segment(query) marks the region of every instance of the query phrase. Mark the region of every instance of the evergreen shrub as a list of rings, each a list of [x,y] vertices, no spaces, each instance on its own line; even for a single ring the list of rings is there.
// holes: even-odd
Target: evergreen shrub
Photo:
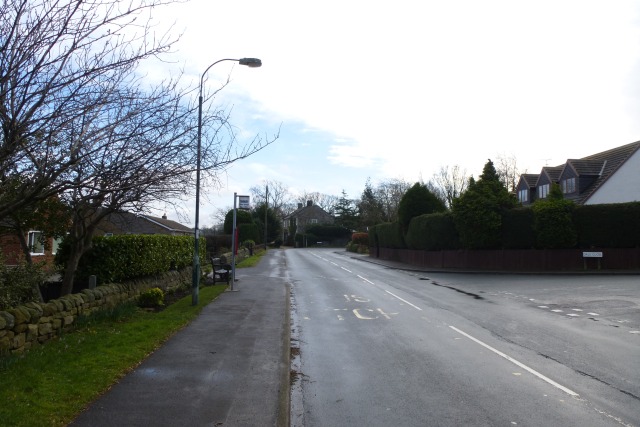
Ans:
[[[502,247],[505,249],[530,249],[536,247],[536,235],[534,229],[534,216],[532,208],[515,208],[513,209],[504,211],[502,218]]]
[[[461,248],[459,236],[454,223],[453,216],[450,212],[441,212],[417,216],[411,221],[405,239],[408,249],[435,251],[436,250],[452,250]]]
[[[190,236],[144,235],[116,235],[108,237],[94,237],[91,249],[83,255],[80,261],[76,275],[77,280],[87,280],[90,275],[95,275],[99,284],[116,282],[163,273],[172,269],[181,269],[193,264],[194,238]],[[55,260],[56,264],[59,268],[63,268],[69,255],[68,244],[64,242],[59,248]],[[200,259],[205,261],[206,251],[206,239],[201,236],[199,245]]]
[[[573,220],[577,232],[578,246],[582,248],[598,247],[603,248],[631,248],[640,246],[640,201],[631,203],[588,205],[576,206],[573,212]]]

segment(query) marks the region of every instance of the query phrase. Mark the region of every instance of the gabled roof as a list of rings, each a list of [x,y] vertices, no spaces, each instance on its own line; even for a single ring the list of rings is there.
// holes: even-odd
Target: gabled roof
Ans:
[[[559,166],[551,167],[547,166],[543,167],[541,173],[538,178],[539,179],[535,182],[537,187],[537,183],[543,175],[544,175],[548,176],[551,182],[556,183],[557,183],[559,179],[564,168],[564,164]]]
[[[539,174],[522,174],[521,176],[521,180],[525,182],[526,185],[530,188],[532,188],[536,186],[537,181],[539,177]]]
[[[573,159],[567,159],[567,166],[572,168],[578,176],[598,176],[602,174],[604,167],[608,160],[595,160]]]
[[[101,221],[97,228],[100,231],[104,233],[123,234],[170,234],[174,233],[181,234],[187,234],[192,232],[192,229],[176,222],[171,220],[143,215],[138,215],[127,212],[116,212],[108,215],[105,219]]]
[[[586,157],[580,160],[595,161],[599,161],[603,162],[601,173],[592,186],[591,186],[582,194],[578,200],[579,203],[583,203],[591,197],[603,183],[607,181],[634,153],[640,149],[640,141],[638,141],[598,153]]]

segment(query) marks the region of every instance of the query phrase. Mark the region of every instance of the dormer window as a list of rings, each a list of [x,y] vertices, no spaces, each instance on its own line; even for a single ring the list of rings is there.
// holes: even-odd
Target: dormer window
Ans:
[[[545,184],[538,187],[538,197],[539,199],[543,199],[546,198],[549,192],[549,184]]]
[[[561,185],[562,191],[564,194],[568,194],[573,193],[576,191],[576,181],[575,177],[573,177],[561,181]]]
[[[529,189],[523,189],[523,190],[519,190],[518,194],[518,198],[520,202],[520,203],[524,203],[528,202]]]

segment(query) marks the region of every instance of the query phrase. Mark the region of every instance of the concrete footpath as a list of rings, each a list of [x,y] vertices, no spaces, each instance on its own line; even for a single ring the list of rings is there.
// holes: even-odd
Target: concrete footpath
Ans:
[[[271,249],[256,267],[236,270],[235,292],[227,291],[206,307],[193,322],[175,335],[134,370],[97,400],[70,425],[77,426],[288,426],[289,406],[289,364],[290,344],[289,285],[286,279],[284,251]]]

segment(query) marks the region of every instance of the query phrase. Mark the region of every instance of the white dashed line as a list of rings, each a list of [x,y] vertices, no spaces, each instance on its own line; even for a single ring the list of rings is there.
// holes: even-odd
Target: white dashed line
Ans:
[[[363,277],[359,275],[357,275],[357,277],[370,284],[374,285],[374,283]]]
[[[572,309],[572,311],[581,312],[584,310],[580,309],[574,309],[576,308]]]
[[[507,355],[464,332],[460,330],[455,327],[450,325],[449,327],[460,334],[470,339],[480,345],[500,356],[513,363],[532,374],[540,379],[574,397],[580,396],[575,392],[563,386],[529,367]]]
[[[550,307],[543,305],[540,306],[537,307],[539,308],[546,309]]]
[[[562,310],[558,309],[554,309],[550,311],[554,312],[559,313],[564,311]]]
[[[586,314],[589,314],[587,315],[595,316],[599,316],[599,314],[597,313],[590,312]]]
[[[422,309],[398,296],[388,291],[384,291],[386,292],[394,297],[407,304],[420,311],[422,311]]]
[[[581,315],[573,313],[569,313],[569,314],[566,315],[569,316],[574,317],[578,317]]]

